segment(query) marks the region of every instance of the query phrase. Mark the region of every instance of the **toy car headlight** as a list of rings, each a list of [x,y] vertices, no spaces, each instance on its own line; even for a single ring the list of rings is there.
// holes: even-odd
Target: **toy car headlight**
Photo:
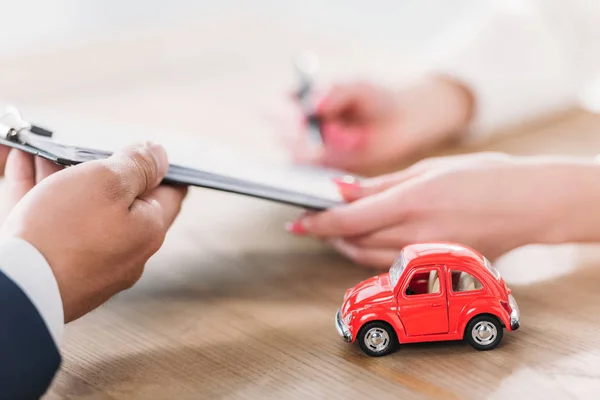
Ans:
[[[346,324],[350,324],[351,321],[353,316],[353,312],[349,312],[346,317],[345,320],[345,322]]]

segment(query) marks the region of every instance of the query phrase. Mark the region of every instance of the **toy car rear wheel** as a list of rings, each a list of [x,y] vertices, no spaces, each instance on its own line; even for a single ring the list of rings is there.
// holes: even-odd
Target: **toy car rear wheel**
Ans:
[[[481,315],[472,319],[467,326],[465,330],[465,336],[468,342],[476,349],[482,351],[491,350],[497,347],[501,341],[503,336],[503,328],[498,319],[493,316],[487,315]]]
[[[361,349],[368,355],[372,357],[380,357],[388,354],[396,350],[398,343],[397,337],[395,332],[391,326],[383,322],[373,322],[367,324],[361,329],[357,338]]]

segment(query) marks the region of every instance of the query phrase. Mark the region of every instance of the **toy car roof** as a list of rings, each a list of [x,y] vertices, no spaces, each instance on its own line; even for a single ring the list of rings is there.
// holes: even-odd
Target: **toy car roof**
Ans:
[[[402,250],[405,261],[408,264],[417,259],[421,260],[425,258],[434,260],[440,258],[451,258],[470,259],[478,264],[485,263],[485,259],[481,254],[469,247],[460,244],[448,242],[427,242],[408,245]]]

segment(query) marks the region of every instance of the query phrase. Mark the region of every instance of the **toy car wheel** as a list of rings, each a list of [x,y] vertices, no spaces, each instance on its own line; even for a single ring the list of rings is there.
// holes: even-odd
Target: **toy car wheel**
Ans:
[[[503,327],[495,317],[487,315],[481,315],[472,319],[467,326],[465,332],[465,336],[467,340],[475,349],[484,351],[485,350],[491,350],[498,346],[502,339],[503,335]]]
[[[398,343],[396,333],[388,324],[381,322],[372,322],[363,327],[360,332],[357,339],[362,350],[368,355],[374,357],[378,357],[386,355],[392,352],[396,349]]]

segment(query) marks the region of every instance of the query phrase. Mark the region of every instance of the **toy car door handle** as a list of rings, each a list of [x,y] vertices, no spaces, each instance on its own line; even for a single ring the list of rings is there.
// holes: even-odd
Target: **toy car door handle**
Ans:
[[[430,306],[433,307],[441,307],[441,304],[435,303],[430,303]]]

